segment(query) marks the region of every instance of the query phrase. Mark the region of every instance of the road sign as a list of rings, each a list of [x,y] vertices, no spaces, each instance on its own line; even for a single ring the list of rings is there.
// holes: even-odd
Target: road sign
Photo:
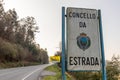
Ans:
[[[95,70],[99,70],[97,71],[101,70],[101,51],[100,34],[99,25],[98,10],[92,9],[75,8],[67,8],[67,69],[70,71],[76,71],[80,70],[84,71]]]
[[[50,61],[56,61],[60,62],[60,56],[50,56]]]

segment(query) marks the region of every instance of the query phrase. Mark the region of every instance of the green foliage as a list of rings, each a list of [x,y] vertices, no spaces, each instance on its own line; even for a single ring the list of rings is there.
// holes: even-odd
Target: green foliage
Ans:
[[[70,74],[74,76],[77,80],[101,80],[101,73],[99,72],[70,72]]]
[[[116,58],[113,54],[112,60],[107,62],[107,76],[108,78],[106,79],[111,80],[118,80],[118,78],[120,74],[120,70],[119,66],[120,68],[120,63],[119,58],[120,60],[119,56],[117,57]]]
[[[18,61],[24,60],[22,59],[24,58],[26,53],[23,51],[25,51],[22,46],[21,46],[18,44],[11,43],[7,41],[5,41],[0,38],[0,43],[1,41],[0,48],[0,57],[2,57],[3,61],[8,61],[6,62],[15,61],[17,60]]]
[[[55,72],[60,72],[61,70],[56,64],[51,66],[50,66],[45,69],[46,70],[52,71]]]
[[[45,80],[62,80],[61,68],[59,68],[57,64],[50,66],[45,69],[45,70],[55,72],[57,74],[53,76],[54,75],[50,76],[46,76],[42,79]],[[74,80],[74,79],[70,77],[67,75],[66,74],[66,79],[69,80]]]
[[[111,61],[107,61],[107,67],[106,65],[107,75],[107,80],[120,80],[118,78],[120,74],[120,67],[119,69],[120,65],[120,61],[119,58],[120,60],[119,56],[117,57],[113,56]],[[77,80],[102,80],[102,76],[101,72],[69,72],[70,74],[74,76]]]
[[[10,43],[6,41],[3,41],[1,38],[0,40],[1,44],[0,45],[0,57],[5,57],[3,58],[7,61],[12,61],[12,59],[14,59],[17,55],[16,56],[17,52],[17,49],[16,51],[15,46]]]
[[[0,62],[4,63],[9,62],[19,62],[23,61],[34,62],[44,63],[48,63],[48,59],[47,50],[41,49],[40,48],[36,43],[34,39],[35,39],[35,33],[38,32],[38,26],[36,24],[35,18],[33,17],[28,16],[19,20],[18,21],[18,16],[16,11],[14,10],[16,9],[10,9],[7,11],[5,11],[3,5],[3,1],[0,1],[0,43],[1,41],[0,46]]]
[[[48,60],[47,49],[43,50],[45,49],[40,49],[40,54],[43,55],[39,57],[41,58],[43,64],[48,63]]]
[[[52,76],[48,76],[44,77],[44,79],[42,80],[61,80],[61,70],[56,64],[51,66],[50,66],[45,69],[45,70],[55,72],[57,74],[53,76],[52,74]]]
[[[26,58],[27,54],[28,54],[30,53],[26,51],[21,45],[17,44],[16,46],[15,44],[15,49],[16,49],[18,53],[16,54],[17,56],[16,55],[16,60],[21,61],[22,61]]]

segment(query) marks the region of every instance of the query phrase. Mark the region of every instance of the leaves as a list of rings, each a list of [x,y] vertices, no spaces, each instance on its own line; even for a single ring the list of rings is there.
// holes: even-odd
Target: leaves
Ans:
[[[3,3],[4,2],[0,1],[0,43],[1,41],[0,46],[0,62],[6,62],[4,61],[10,62],[15,61],[13,62],[21,61],[26,60],[24,61],[28,61],[32,62],[30,61],[37,62],[35,61],[42,63],[48,63],[48,58],[47,51],[43,49],[39,49],[41,48],[36,43],[34,39],[35,39],[35,35],[37,31],[38,33],[38,26],[36,24],[35,18],[33,17],[28,16],[24,18],[20,19],[18,19],[18,16],[16,11],[14,10],[16,9],[10,9],[7,11],[4,10]]]
[[[107,62],[107,74],[108,80],[118,80],[118,77],[120,73],[120,68],[119,70],[120,64],[120,60],[119,56],[115,57],[115,55],[113,55],[112,60]]]
[[[118,80],[118,79],[120,72],[120,68],[119,70],[120,64],[120,59],[118,55],[116,58],[114,54],[111,60],[112,61],[107,61],[107,68],[106,66],[107,74],[107,80]],[[102,80],[102,76],[101,72],[70,72],[70,74],[74,76],[77,80]]]

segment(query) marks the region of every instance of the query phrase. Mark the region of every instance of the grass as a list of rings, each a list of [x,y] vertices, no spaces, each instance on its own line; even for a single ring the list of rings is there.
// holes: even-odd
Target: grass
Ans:
[[[45,69],[45,70],[55,72],[57,74],[53,76],[54,75],[50,76],[44,76],[42,80],[62,80],[61,68],[58,67],[57,64],[50,66]],[[72,79],[71,78],[71,77],[67,75],[66,76],[66,80],[74,80]]]

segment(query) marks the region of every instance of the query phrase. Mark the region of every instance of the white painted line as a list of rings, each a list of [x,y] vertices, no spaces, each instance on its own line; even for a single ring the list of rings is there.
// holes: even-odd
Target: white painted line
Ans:
[[[36,70],[31,72],[31,73],[27,75],[23,78],[20,80],[25,80],[26,79],[31,75],[41,69],[43,68],[40,68],[36,69]],[[51,64],[44,65],[44,68],[53,64],[55,63],[49,63]]]
[[[38,71],[39,70],[41,69],[39,68],[37,69],[26,76],[21,80],[24,80],[34,73]]]

